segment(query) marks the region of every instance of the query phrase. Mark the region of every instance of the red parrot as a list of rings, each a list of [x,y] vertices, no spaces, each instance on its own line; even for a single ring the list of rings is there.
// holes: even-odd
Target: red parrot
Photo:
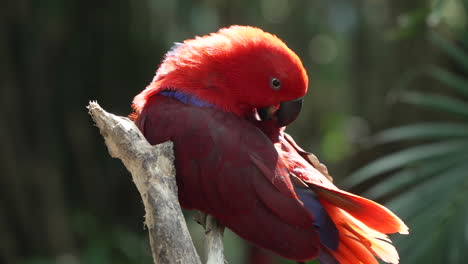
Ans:
[[[187,209],[196,209],[216,217],[220,222],[251,243],[285,258],[301,262],[317,258],[321,264],[342,263],[378,263],[375,256],[389,263],[398,263],[399,257],[386,234],[398,232],[404,234],[408,233],[408,227],[394,214],[382,205],[339,189],[334,185],[325,167],[311,154],[300,148],[284,130],[298,115],[308,87],[308,77],[299,57],[278,38],[257,28],[245,26],[230,26],[212,34],[187,40],[174,46],[166,55],[150,85],[134,98],[132,116],[140,130],[151,144],[158,144],[170,140],[174,142],[175,160],[178,195],[181,206]]]

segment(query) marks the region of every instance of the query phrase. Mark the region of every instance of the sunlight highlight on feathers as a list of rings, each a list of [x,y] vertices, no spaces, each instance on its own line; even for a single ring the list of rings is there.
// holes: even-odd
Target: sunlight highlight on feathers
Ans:
[[[234,113],[238,115],[244,115],[251,112],[254,106],[271,105],[280,101],[285,101],[303,97],[307,91],[308,83],[308,77],[300,59],[284,42],[274,35],[257,28],[246,26],[230,26],[212,34],[187,40],[182,43],[177,43],[166,55],[153,80],[142,93],[136,96],[133,102],[133,108],[137,114],[141,111],[149,98],[164,89],[176,89],[180,91],[188,92],[225,111]],[[281,91],[268,96],[264,96],[271,91],[269,83],[272,76],[281,79]]]

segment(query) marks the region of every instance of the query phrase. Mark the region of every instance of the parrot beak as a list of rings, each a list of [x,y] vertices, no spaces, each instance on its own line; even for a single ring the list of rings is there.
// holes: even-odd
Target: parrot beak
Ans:
[[[277,119],[280,127],[289,125],[291,123],[296,119],[300,112],[302,107],[303,102],[303,98],[301,98],[294,100],[280,103],[280,106],[276,113]]]
[[[257,109],[258,114],[261,120],[264,121],[271,119],[274,116],[277,121],[280,127],[287,126],[295,120],[299,114],[302,108],[303,98],[299,98],[294,100],[280,103],[279,107],[271,106]]]

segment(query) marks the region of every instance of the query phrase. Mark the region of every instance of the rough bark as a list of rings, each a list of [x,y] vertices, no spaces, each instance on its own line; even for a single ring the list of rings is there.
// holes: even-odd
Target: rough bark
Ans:
[[[224,263],[224,250],[222,241],[224,229],[224,226],[215,218],[202,212],[198,212],[195,216],[195,220],[204,227],[205,231],[205,248],[206,264],[215,264]]]
[[[113,158],[119,158],[130,172],[143,201],[146,213],[145,218],[145,224],[148,229],[153,258],[155,263],[201,263],[192,241],[182,212],[178,202],[174,163],[173,145],[171,141],[154,146],[150,145],[132,121],[124,117],[120,117],[107,113],[96,102],[91,102],[88,106],[89,112],[104,138],[110,154]],[[212,217],[207,217],[206,227],[206,240],[207,256],[217,256],[215,261],[208,259],[209,264],[220,264],[224,262],[222,242],[222,229]]]

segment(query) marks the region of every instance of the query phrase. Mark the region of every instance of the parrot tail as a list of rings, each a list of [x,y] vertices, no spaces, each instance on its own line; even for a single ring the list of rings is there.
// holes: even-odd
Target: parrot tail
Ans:
[[[364,198],[338,189],[334,190],[315,185],[310,187],[318,194],[319,200],[323,207],[336,225],[339,235],[339,245],[336,251],[328,248],[324,248],[341,264],[351,263],[374,264],[379,264],[374,255],[386,262],[395,264],[399,262],[399,255],[386,234],[398,232],[402,234],[408,234],[408,228],[398,217],[385,207],[379,204]]]

